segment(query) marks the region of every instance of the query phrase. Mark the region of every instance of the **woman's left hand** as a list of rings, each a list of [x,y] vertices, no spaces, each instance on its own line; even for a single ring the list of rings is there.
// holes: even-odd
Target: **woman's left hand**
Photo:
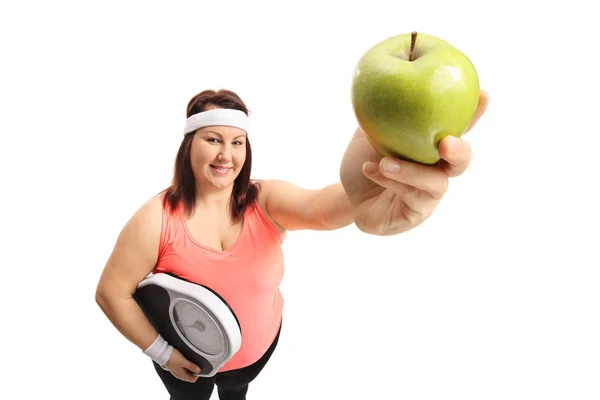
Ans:
[[[373,149],[361,130],[357,129],[344,155],[340,171],[340,178],[352,207],[355,226],[364,232],[377,235],[393,235],[410,230],[425,221],[433,212],[445,194],[448,186],[449,178],[461,175],[467,168],[471,160],[471,148],[466,140],[449,136],[440,141],[439,152],[441,159],[436,165],[428,166],[389,157],[383,157]],[[467,131],[473,128],[487,108],[489,98],[487,92],[481,91],[477,111]]]

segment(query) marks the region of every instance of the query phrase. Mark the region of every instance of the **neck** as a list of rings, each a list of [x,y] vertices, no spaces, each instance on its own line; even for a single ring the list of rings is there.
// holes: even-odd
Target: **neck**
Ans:
[[[224,210],[228,212],[230,208],[230,202],[233,189],[233,186],[221,189],[215,188],[208,188],[201,185],[197,186],[196,206],[200,208],[216,210]]]

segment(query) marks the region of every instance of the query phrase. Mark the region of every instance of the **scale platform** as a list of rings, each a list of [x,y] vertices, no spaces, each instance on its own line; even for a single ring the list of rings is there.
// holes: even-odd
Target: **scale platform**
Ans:
[[[203,377],[212,377],[241,347],[241,328],[238,320],[230,306],[216,293],[207,287],[190,282],[167,273],[157,273],[147,277],[139,283],[133,296],[136,301],[158,333],[170,344],[181,352],[186,358],[200,367],[201,372],[193,375]]]

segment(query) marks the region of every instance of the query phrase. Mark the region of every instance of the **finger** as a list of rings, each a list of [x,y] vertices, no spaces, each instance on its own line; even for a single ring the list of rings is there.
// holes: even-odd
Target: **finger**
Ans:
[[[471,161],[472,153],[470,145],[467,141],[453,136],[447,136],[440,141],[438,149],[440,156],[442,159],[437,165],[450,177],[455,177],[464,173],[468,167]]]
[[[473,118],[472,119],[470,124],[466,130],[465,133],[469,131],[474,127],[485,112],[488,106],[489,102],[489,95],[486,91],[482,90],[480,92],[478,104]]]
[[[383,175],[377,163],[369,162],[362,166],[366,176],[374,182],[390,191],[387,201],[403,205],[403,213],[407,219],[414,220],[423,220],[429,216],[439,200],[430,195],[429,193],[387,177]]]
[[[196,374],[200,373],[201,370],[198,366],[191,362],[188,362],[186,368],[193,373],[197,373]]]
[[[196,365],[190,361],[186,359],[186,363],[182,369],[184,373],[186,376],[186,380],[193,383],[194,382],[198,379],[198,375],[194,375],[200,373],[200,368]]]
[[[380,162],[376,171],[381,174],[384,179],[380,179],[382,183],[378,183],[393,190],[394,183],[400,183],[424,192],[428,194],[435,199],[440,199],[445,193],[448,187],[448,176],[440,169],[433,167],[396,159],[391,157],[384,157]],[[368,178],[376,177],[376,175],[372,174]]]
[[[194,375],[188,370],[185,368],[180,368],[178,372],[178,379],[188,382],[193,383],[198,379],[198,377]]]
[[[400,194],[406,194],[412,192],[418,192],[419,190],[410,186],[387,177],[383,175],[379,164],[375,162],[365,162],[363,165],[363,172],[367,178],[368,178],[378,185],[385,188],[390,190],[395,193]]]

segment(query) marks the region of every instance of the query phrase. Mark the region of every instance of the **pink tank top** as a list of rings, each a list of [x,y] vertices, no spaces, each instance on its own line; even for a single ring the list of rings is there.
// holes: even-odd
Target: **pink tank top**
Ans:
[[[162,227],[157,265],[153,272],[171,273],[186,280],[207,286],[217,292],[230,306],[238,318],[242,332],[241,348],[219,371],[242,368],[258,361],[270,346],[277,335],[282,320],[283,298],[279,288],[284,272],[281,235],[264,214],[258,205],[247,208],[241,233],[236,242],[224,251],[213,249],[195,241],[189,232],[183,216],[180,212],[181,208],[172,213],[167,206],[163,207]]]

